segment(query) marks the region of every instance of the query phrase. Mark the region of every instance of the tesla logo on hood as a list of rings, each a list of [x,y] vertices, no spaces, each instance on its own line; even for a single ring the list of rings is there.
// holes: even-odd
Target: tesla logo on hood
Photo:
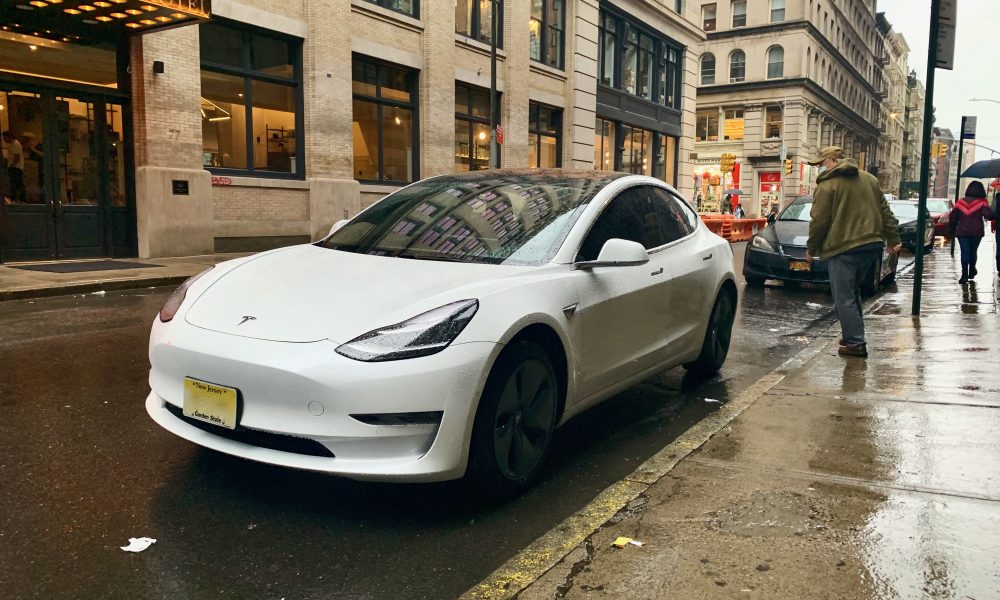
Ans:
[[[250,321],[257,320],[256,316],[251,316],[247,315],[242,317],[242,321],[236,326],[240,326]]]

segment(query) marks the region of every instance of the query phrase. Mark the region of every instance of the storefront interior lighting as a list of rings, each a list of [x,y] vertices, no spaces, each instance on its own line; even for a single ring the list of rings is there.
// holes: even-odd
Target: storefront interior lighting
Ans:
[[[216,122],[227,121],[231,119],[231,117],[229,116],[222,116],[220,117],[216,117],[208,118],[209,122]]]
[[[228,115],[232,114],[221,107],[210,100],[209,100],[201,96],[200,100],[205,103],[210,105],[215,108],[215,109],[224,113],[228,116]],[[203,111],[202,110],[204,116],[204,109]]]

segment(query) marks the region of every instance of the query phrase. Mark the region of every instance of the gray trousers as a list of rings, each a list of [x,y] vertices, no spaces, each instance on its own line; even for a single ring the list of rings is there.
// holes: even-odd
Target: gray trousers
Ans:
[[[843,339],[849,345],[858,345],[866,343],[862,309],[861,284],[872,275],[882,254],[882,250],[867,250],[863,251],[850,252],[831,257],[828,261],[828,266],[835,313],[841,325]]]

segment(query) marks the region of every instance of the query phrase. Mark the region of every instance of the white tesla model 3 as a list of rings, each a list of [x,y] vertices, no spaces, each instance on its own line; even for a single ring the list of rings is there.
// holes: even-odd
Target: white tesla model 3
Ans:
[[[370,480],[433,481],[469,476],[476,484],[499,493],[518,492],[539,470],[557,424],[657,372],[680,365],[704,373],[715,373],[726,360],[737,298],[732,252],[727,242],[710,232],[675,190],[653,178],[605,172],[504,170],[435,177],[406,186],[370,207],[317,243],[279,249],[226,262],[188,280],[170,297],[153,324],[149,348],[151,389],[145,409],[160,426],[201,446],[261,462]]]

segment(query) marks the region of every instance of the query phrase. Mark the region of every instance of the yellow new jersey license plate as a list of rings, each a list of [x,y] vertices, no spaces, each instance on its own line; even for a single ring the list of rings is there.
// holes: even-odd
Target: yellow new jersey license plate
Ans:
[[[184,383],[184,394],[183,415],[230,429],[236,428],[238,395],[238,389],[208,383],[185,376]]]
[[[792,271],[809,271],[811,268],[810,263],[806,261],[794,260],[789,261],[789,269]]]

